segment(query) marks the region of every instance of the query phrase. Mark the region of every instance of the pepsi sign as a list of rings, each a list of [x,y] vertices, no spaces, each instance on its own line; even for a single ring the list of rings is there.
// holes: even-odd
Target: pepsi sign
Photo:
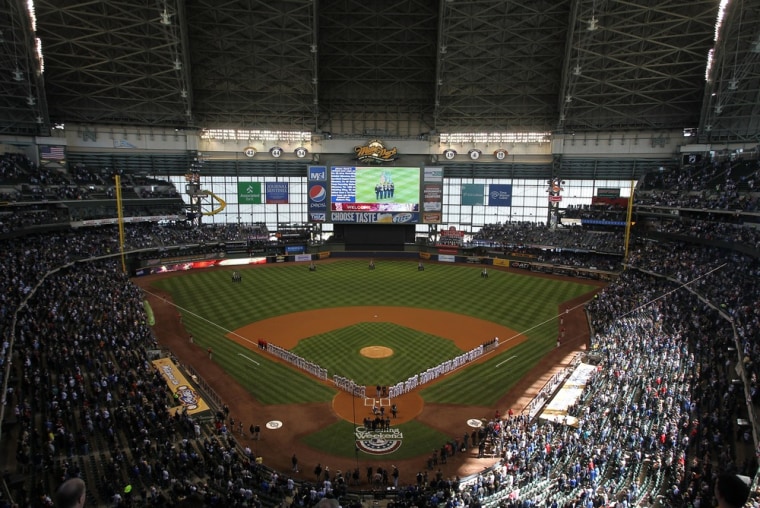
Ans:
[[[327,192],[326,183],[316,182],[310,182],[308,188],[308,210],[311,212],[325,212],[327,209]]]

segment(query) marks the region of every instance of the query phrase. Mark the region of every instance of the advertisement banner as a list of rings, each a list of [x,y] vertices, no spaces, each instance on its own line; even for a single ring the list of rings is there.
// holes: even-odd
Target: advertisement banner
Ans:
[[[238,182],[238,204],[262,204],[261,182]]]
[[[187,380],[173,361],[167,358],[152,360],[152,363],[162,376],[167,384],[172,394],[178,395],[175,399],[182,405],[169,409],[173,414],[182,409],[189,415],[200,413],[209,410],[208,406],[202,399],[192,386]]]
[[[332,223],[360,223],[383,224],[413,224],[419,222],[419,213],[413,212],[331,212],[330,217]]]
[[[515,268],[529,270],[531,269],[531,263],[519,261],[511,261],[510,266]]]
[[[461,204],[470,206],[475,205],[484,205],[485,184],[462,184]]]
[[[316,182],[310,181],[308,184],[308,208],[309,212],[326,212],[327,208],[327,186],[326,182]]]
[[[494,258],[493,261],[494,266],[508,267],[511,265],[510,264],[509,260],[505,259],[498,258]]]
[[[500,206],[511,207],[512,189],[512,184],[491,184],[489,187],[489,199],[488,206]]]
[[[316,181],[327,182],[327,170],[326,166],[309,166],[308,171],[308,181]]]
[[[429,183],[425,182],[423,185],[423,211],[428,212],[432,212],[441,211],[442,205],[443,185],[436,183]]]
[[[443,183],[443,170],[442,166],[437,168],[424,168],[424,178],[426,182],[436,182]]]
[[[443,182],[443,175],[444,171],[442,167],[427,167],[423,168],[422,205],[423,214],[422,218],[424,223],[433,224],[440,224],[442,220]]]
[[[287,204],[289,197],[289,188],[287,182],[265,182],[265,188],[266,204]]]
[[[596,194],[597,197],[604,198],[619,198],[621,190],[620,188],[598,188]]]
[[[423,171],[424,177],[424,182],[436,182],[443,183],[443,167],[425,167]]]

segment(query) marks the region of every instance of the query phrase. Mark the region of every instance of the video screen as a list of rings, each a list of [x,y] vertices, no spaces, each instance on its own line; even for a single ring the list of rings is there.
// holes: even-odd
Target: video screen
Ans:
[[[418,222],[420,206],[420,167],[354,167],[336,166],[330,168],[330,209],[332,222]],[[364,215],[340,214],[334,212],[346,212],[375,213],[375,215]]]

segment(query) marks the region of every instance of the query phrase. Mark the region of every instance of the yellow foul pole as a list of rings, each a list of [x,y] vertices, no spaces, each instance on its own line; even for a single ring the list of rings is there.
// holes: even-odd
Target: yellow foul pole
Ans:
[[[631,224],[633,206],[634,198],[634,180],[631,180],[630,193],[628,203],[626,223],[624,243],[624,264],[627,264],[628,260],[629,252],[629,244]]]
[[[115,183],[115,191],[117,207],[118,228],[119,234],[119,246],[123,273],[127,273],[124,251],[124,227],[121,186],[120,175],[114,175]]]

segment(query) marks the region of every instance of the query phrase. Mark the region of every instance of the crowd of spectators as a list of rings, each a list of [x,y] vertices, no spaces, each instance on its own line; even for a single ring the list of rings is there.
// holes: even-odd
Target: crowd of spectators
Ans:
[[[695,165],[688,165],[677,170],[649,173],[638,182],[634,197],[635,204],[670,207],[721,210],[735,210],[749,212],[760,212],[760,161],[736,158],[717,161],[706,160]]]
[[[510,222],[484,225],[480,230],[473,235],[472,244],[507,250],[522,249],[563,249],[610,254],[623,254],[624,240],[621,228],[614,231],[600,231],[579,226],[563,227],[553,227],[542,224],[530,222]]]
[[[484,451],[502,459],[497,467],[466,481],[429,475],[427,462],[421,481],[400,486],[395,501],[400,505],[451,503],[474,507],[483,504],[554,506],[579,506],[587,501],[654,504],[660,495],[676,503],[710,500],[713,476],[726,469],[754,476],[755,465],[752,453],[737,457],[734,442],[752,447],[748,435],[733,423],[744,416],[742,386],[734,382],[735,344],[731,325],[736,326],[753,401],[758,396],[754,338],[760,323],[756,301],[760,271],[755,258],[716,248],[650,243],[635,245],[631,266],[663,276],[658,278],[630,268],[587,309],[595,332],[591,347],[600,368],[571,414],[579,419],[577,427],[514,415],[494,416],[485,426],[485,434],[451,441],[438,457],[483,443]],[[40,495],[29,504],[44,507],[59,479],[83,474],[102,498],[118,505],[138,498],[159,506],[187,496],[201,497],[209,504],[224,502],[243,506],[289,494],[287,477],[272,482],[272,474],[236,445],[233,432],[221,432],[210,424],[197,435],[196,422],[181,413],[173,417],[165,410],[173,404],[164,384],[147,363],[156,348],[141,309],[139,292],[109,263],[85,263],[56,272],[18,314],[14,347],[15,383],[6,400],[19,422],[17,461],[29,479],[16,493]],[[0,360],[6,364],[14,311],[48,270],[80,257],[103,255],[113,249],[113,231],[92,231],[53,238],[29,236],[5,247],[3,282],[10,291],[0,296],[4,348]],[[321,498],[324,483],[292,486],[302,498],[314,489]],[[140,225],[127,236],[138,248],[147,228]],[[162,232],[161,241],[170,243],[178,232]],[[691,292],[695,291],[716,305],[717,311]],[[121,489],[128,484],[134,487],[129,497]],[[731,319],[721,319],[718,309]]]
[[[568,205],[561,213],[562,218],[585,219],[590,219],[596,221],[605,221],[620,222],[626,220],[626,208],[607,204],[586,204],[582,205]]]
[[[577,425],[510,414],[489,419],[480,432],[445,443],[435,461],[473,447],[500,459],[497,466],[469,479],[443,478],[432,459],[425,461],[415,480],[396,489],[397,506],[531,506],[566,507],[655,505],[704,506],[713,503],[715,478],[723,471],[755,477],[757,470],[751,428],[738,422],[756,423],[746,409],[745,384],[751,405],[760,403],[758,384],[760,265],[757,258],[736,251],[684,243],[637,240],[632,246],[628,269],[586,308],[593,330],[589,357],[599,368],[570,412]],[[289,498],[297,506],[313,506],[321,497],[342,495],[348,482],[328,473],[311,482],[295,483],[287,474],[266,469],[249,449],[240,444],[223,410],[206,423],[181,412],[169,412],[175,402],[149,361],[161,352],[145,321],[141,294],[110,260],[66,265],[79,259],[110,254],[117,251],[112,227],[3,240],[0,304],[0,369],[11,368],[11,385],[2,402],[13,412],[16,462],[3,473],[17,501],[28,506],[52,506],[53,493],[63,479],[82,476],[100,504],[170,506],[188,497],[208,506],[271,506]],[[210,244],[245,239],[253,226],[217,226],[189,229],[143,224],[126,227],[128,249],[167,248],[182,244]],[[507,246],[553,242],[556,231],[529,223],[484,227],[483,238]],[[707,240],[739,241],[757,246],[757,234],[736,226],[702,221],[667,224],[669,229]],[[584,233],[573,232],[569,244],[585,240]],[[43,281],[45,273],[64,266]]]
[[[78,163],[69,169],[55,165],[37,165],[22,154],[5,154],[0,157],[0,199],[12,205],[3,210],[1,234],[7,234],[28,229],[33,226],[60,225],[84,220],[101,219],[114,219],[116,215],[116,204],[101,201],[112,201],[116,195],[114,173],[90,168]],[[183,216],[185,205],[174,185],[166,181],[125,174],[121,180],[122,197],[125,201],[124,212],[130,216]]]

